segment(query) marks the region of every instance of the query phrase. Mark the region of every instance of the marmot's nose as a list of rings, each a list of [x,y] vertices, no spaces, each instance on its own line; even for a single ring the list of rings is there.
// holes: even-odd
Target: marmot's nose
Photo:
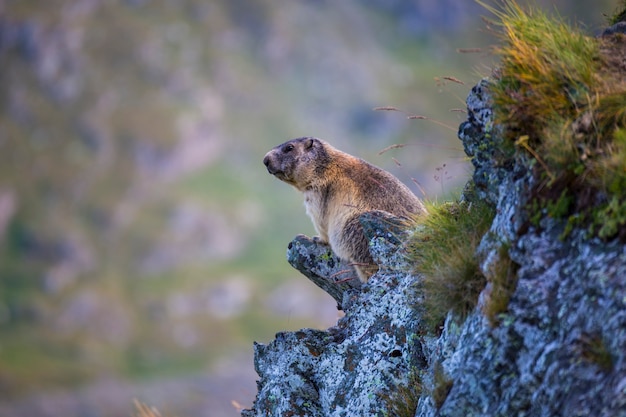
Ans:
[[[268,153],[264,158],[263,161],[264,165],[266,166],[269,173],[273,175],[277,172],[276,171],[272,166],[271,164],[271,160]]]

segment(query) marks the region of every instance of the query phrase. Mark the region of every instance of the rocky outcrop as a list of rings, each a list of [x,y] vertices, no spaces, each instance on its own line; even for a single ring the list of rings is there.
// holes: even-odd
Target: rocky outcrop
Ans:
[[[425,365],[419,334],[419,315],[415,309],[415,277],[404,271],[409,270],[402,260],[401,230],[384,216],[365,215],[362,219],[366,232],[371,239],[371,250],[376,260],[390,260],[362,289],[358,288],[356,273],[350,266],[339,261],[326,246],[304,236],[299,236],[289,245],[288,258],[292,264],[324,289],[332,285],[322,277],[341,281],[338,288],[343,288],[342,297],[336,291],[328,290],[341,305],[346,315],[335,326],[325,331],[309,329],[279,333],[269,345],[255,344],[255,368],[261,379],[258,383],[259,391],[253,409],[243,411],[242,416],[325,416],[382,415],[387,407],[387,401],[400,384],[406,386],[413,367]]]
[[[546,217],[538,227],[528,226],[522,202],[533,178],[521,164],[493,167],[493,154],[498,148],[498,133],[493,127],[487,80],[473,89],[468,98],[468,120],[460,126],[459,135],[475,166],[474,180],[480,195],[496,204],[497,212],[490,231],[482,241],[478,255],[483,259],[482,270],[487,272],[497,260],[500,245],[508,245],[510,258],[517,266],[517,283],[506,312],[501,315],[498,326],[490,325],[478,307],[460,327],[448,319],[442,336],[424,352],[430,363],[441,363],[452,384],[449,394],[437,413],[426,399],[421,399],[417,415],[464,416],[620,416],[626,414],[626,247],[618,241],[604,242],[579,231],[562,240],[563,224]],[[484,301],[488,288],[480,295]]]
[[[344,280],[336,287],[332,283],[348,269],[325,246],[300,235],[289,245],[289,262],[333,296],[346,312],[336,326],[324,331],[310,329],[279,334],[269,345],[255,344],[255,367],[260,376],[258,396],[252,409],[243,411],[242,416],[382,416],[398,414],[393,408],[399,401],[409,407],[402,416],[626,416],[626,246],[617,240],[606,242],[576,230],[563,240],[564,222],[545,217],[537,224],[529,222],[524,206],[534,177],[524,164],[514,160],[506,164],[495,163],[500,148],[498,128],[493,123],[488,80],[484,80],[471,90],[467,101],[468,119],[460,126],[459,136],[475,167],[473,182],[478,197],[496,206],[496,217],[476,252],[482,272],[488,277],[506,252],[517,283],[512,290],[507,308],[490,321],[483,311],[494,285],[490,281],[482,292],[476,309],[463,320],[449,314],[439,335],[427,334],[421,327],[419,277],[405,261],[402,228],[375,214],[362,219],[373,252],[382,269],[360,289]]]

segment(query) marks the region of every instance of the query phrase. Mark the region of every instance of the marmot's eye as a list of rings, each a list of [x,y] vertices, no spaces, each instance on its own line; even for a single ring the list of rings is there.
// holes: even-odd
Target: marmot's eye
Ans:
[[[283,149],[283,153],[287,153],[292,151],[294,148],[295,147],[291,144],[286,145]]]

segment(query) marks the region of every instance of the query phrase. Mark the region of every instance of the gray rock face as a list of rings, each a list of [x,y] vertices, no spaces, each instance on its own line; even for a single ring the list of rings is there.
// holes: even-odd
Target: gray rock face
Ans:
[[[575,231],[562,240],[563,225],[547,217],[536,227],[530,226],[523,206],[533,178],[521,162],[497,166],[494,156],[501,151],[497,126],[493,124],[488,92],[489,80],[482,80],[468,96],[468,119],[459,128],[459,136],[475,167],[473,178],[478,196],[496,206],[496,217],[476,252],[486,277],[497,261],[503,245],[516,267],[517,283],[506,310],[493,325],[481,311],[489,297],[490,283],[480,296],[477,309],[462,322],[449,315],[440,335],[425,335],[420,330],[419,276],[412,276],[403,256],[401,227],[376,213],[362,219],[375,258],[382,268],[362,289],[347,281],[334,285],[327,278],[350,267],[339,262],[327,248],[305,237],[296,237],[287,255],[293,265],[315,281],[338,301],[347,315],[328,331],[308,330],[280,334],[270,345],[255,345],[255,366],[260,378],[258,395],[252,410],[244,410],[242,416],[358,416],[391,415],[388,397],[409,384],[410,375],[417,375],[421,383],[415,416],[626,416],[626,246],[618,241],[604,242]]]
[[[380,271],[361,289],[345,287],[341,301],[345,315],[336,326],[325,331],[306,329],[296,332],[279,333],[269,345],[255,344],[255,368],[261,379],[258,384],[259,391],[252,410],[244,410],[241,416],[369,416],[384,415],[387,405],[385,400],[401,386],[406,386],[412,368],[425,365],[418,333],[419,316],[415,309],[415,277],[401,270],[408,269],[401,262],[399,232],[382,217],[374,215],[363,217],[364,227],[372,243],[371,250],[377,259],[396,259]],[[334,276],[337,271],[349,269],[349,265],[341,264],[328,251],[328,247],[299,235],[289,246],[288,259],[315,282],[319,282],[321,272]]]
[[[492,327],[478,308],[460,326],[448,319],[443,333],[431,349],[425,351],[429,364],[442,363],[445,374],[452,380],[452,388],[440,409],[436,410],[430,401],[420,400],[417,416],[626,416],[626,246],[617,242],[606,243],[577,231],[562,241],[563,225],[547,218],[542,220],[540,230],[525,225],[527,216],[523,206],[532,178],[522,165],[494,166],[493,152],[498,152],[498,133],[492,122],[487,79],[473,88],[468,98],[468,120],[459,128],[459,136],[475,166],[474,179],[479,195],[496,204],[497,210],[490,232],[483,238],[477,254],[483,261],[481,268],[486,275],[501,245],[508,244],[511,260],[517,264],[517,286],[498,326]]]
[[[427,351],[427,356],[430,363],[442,363],[446,373],[454,385],[438,413],[428,402],[420,402],[419,416],[616,416],[626,415],[626,368],[624,360],[626,349],[626,250],[623,245],[613,244],[606,245],[596,241],[589,242],[576,238],[566,243],[559,241],[557,230],[552,230],[537,234],[530,233],[519,239],[511,255],[520,265],[517,287],[499,326],[493,329],[478,310],[458,328],[448,322],[441,338],[437,341],[443,348]]]

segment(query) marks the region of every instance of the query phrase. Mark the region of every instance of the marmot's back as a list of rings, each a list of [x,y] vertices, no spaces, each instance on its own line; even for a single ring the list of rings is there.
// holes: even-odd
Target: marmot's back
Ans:
[[[307,213],[312,220],[321,241],[329,243],[333,251],[341,258],[354,264],[361,280],[365,282],[377,269],[369,252],[369,243],[363,233],[359,218],[364,212],[378,210],[388,212],[395,216],[409,218],[426,212],[422,203],[404,184],[391,174],[361,159],[340,151],[320,139],[308,137],[291,140],[280,145],[267,153],[263,161],[270,174],[295,187],[305,195],[305,205]]]
[[[363,203],[368,210],[379,210],[386,211],[399,217],[410,217],[425,211],[424,207],[421,201],[412,193],[408,187],[391,174],[361,159],[357,159],[358,163],[348,167],[345,171],[346,177],[353,181],[356,187],[357,192],[362,196]]]

